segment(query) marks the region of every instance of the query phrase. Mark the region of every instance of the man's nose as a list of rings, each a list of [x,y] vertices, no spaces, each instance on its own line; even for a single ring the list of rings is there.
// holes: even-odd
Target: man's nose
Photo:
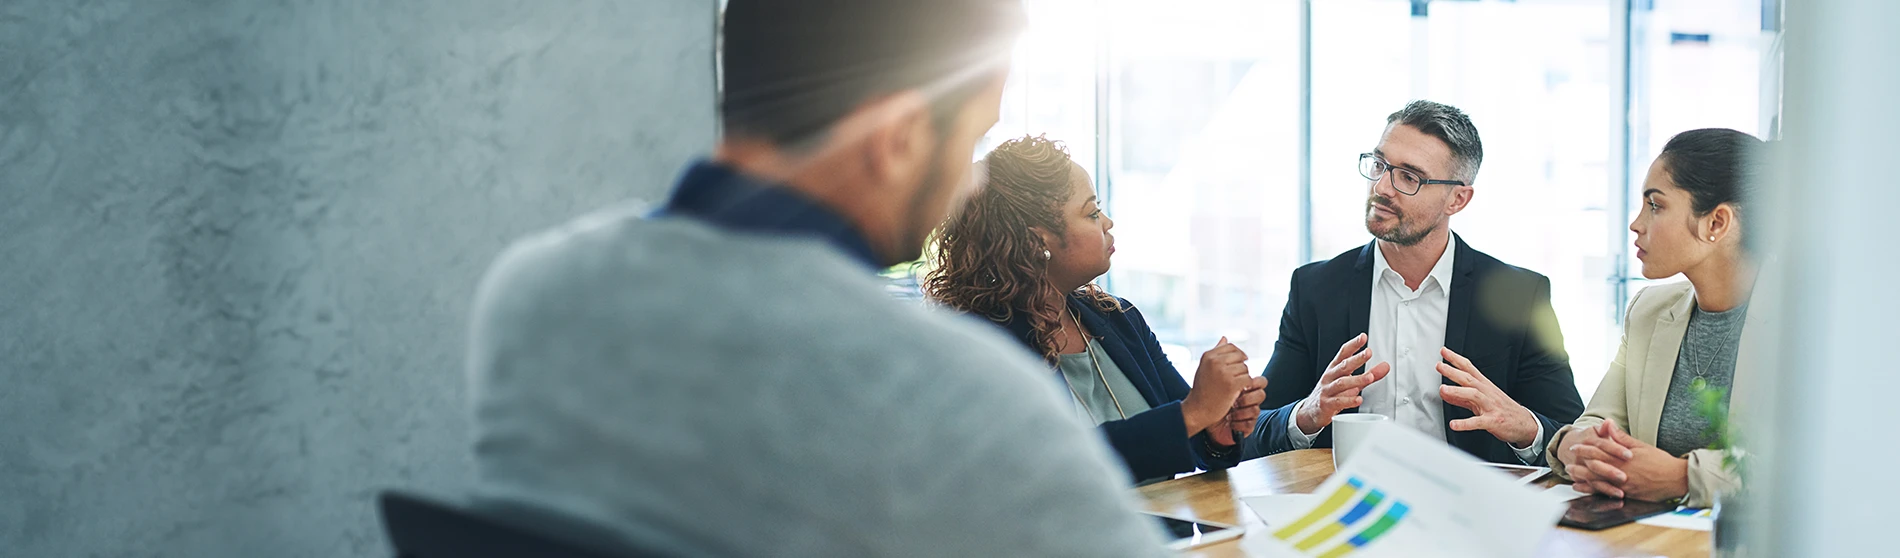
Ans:
[[[1372,182],[1372,192],[1388,199],[1396,200],[1397,196],[1401,193],[1396,189],[1395,182],[1397,173],[1389,169],[1377,179]]]

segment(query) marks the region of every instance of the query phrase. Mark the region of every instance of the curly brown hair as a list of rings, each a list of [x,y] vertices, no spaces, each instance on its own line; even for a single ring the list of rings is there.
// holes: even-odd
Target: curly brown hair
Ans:
[[[1038,227],[1064,236],[1067,232],[1060,210],[1070,197],[1071,159],[1064,144],[1039,136],[1028,136],[1004,142],[982,159],[988,173],[982,189],[937,232],[932,256],[934,265],[922,285],[926,295],[948,307],[1007,323],[1020,311],[1028,316],[1031,346],[1053,366],[1057,361],[1056,333],[1060,330],[1065,301],[1050,289],[1045,251],[1049,248],[1031,228]],[[1104,312],[1122,312],[1120,301],[1091,282],[1075,291]]]

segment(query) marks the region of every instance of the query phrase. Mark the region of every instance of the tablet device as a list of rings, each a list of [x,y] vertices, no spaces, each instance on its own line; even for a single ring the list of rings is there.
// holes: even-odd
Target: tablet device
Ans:
[[[1529,484],[1551,473],[1548,467],[1487,463],[1489,467],[1515,477],[1518,484]]]
[[[1560,525],[1586,530],[1599,530],[1617,526],[1655,515],[1669,512],[1677,509],[1674,504],[1612,498],[1600,495],[1592,495],[1570,501],[1569,506],[1559,521]]]
[[[1143,512],[1161,523],[1166,534],[1170,539],[1169,547],[1174,550],[1185,550],[1236,538],[1245,531],[1241,527],[1187,519],[1150,512]]]

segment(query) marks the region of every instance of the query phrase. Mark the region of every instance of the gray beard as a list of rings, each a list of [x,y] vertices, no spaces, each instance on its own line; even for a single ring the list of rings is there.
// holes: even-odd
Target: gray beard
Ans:
[[[1401,218],[1399,224],[1385,234],[1373,233],[1375,238],[1401,246],[1412,246],[1419,243],[1429,235],[1430,229],[1411,231],[1407,230],[1404,222]]]
[[[1432,231],[1429,227],[1422,230],[1408,230],[1405,219],[1405,214],[1396,208],[1387,206],[1394,214],[1394,218],[1397,223],[1389,232],[1382,234],[1372,231],[1372,223],[1373,207],[1377,203],[1373,200],[1368,200],[1366,207],[1367,230],[1377,239],[1401,246],[1412,246],[1422,241]]]

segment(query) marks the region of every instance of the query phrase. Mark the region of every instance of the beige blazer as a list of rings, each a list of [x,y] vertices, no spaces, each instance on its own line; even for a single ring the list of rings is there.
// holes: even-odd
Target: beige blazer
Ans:
[[[1645,443],[1656,444],[1662,413],[1678,355],[1695,302],[1693,287],[1688,281],[1646,287],[1631,299],[1619,351],[1582,415],[1574,424],[1563,427],[1547,446],[1548,463],[1561,478],[1570,479],[1563,463],[1556,456],[1560,441],[1572,430],[1593,427],[1610,418],[1631,435]],[[1701,449],[1688,452],[1688,492],[1683,505],[1702,508],[1712,505],[1717,494],[1739,489],[1740,479],[1723,465],[1723,451]],[[1730,394],[1730,418],[1747,417],[1747,404],[1754,396],[1748,392],[1765,387],[1768,378],[1758,378],[1757,366],[1743,366],[1757,358],[1758,343],[1744,342],[1740,348]],[[1744,323],[1744,334],[1770,318],[1771,310],[1752,304]]]

